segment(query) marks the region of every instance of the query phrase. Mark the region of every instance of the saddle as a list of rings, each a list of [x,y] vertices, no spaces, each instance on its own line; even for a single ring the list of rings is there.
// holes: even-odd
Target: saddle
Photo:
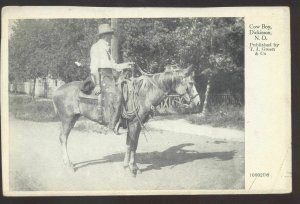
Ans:
[[[80,87],[81,91],[82,92],[86,95],[90,95],[94,89],[96,85],[95,84],[92,78],[92,76],[90,76],[86,78],[83,82],[82,86]]]
[[[96,95],[95,94],[93,90],[92,91],[90,94],[86,94],[81,91],[79,93],[79,100],[83,102],[91,103],[96,104],[98,103],[98,96]]]
[[[95,85],[94,80],[93,82],[91,75],[84,80],[80,89],[79,96],[79,100],[83,102],[92,103],[96,104],[98,100],[98,96],[97,95],[96,96],[94,91]]]
[[[85,100],[95,100],[97,101],[99,97],[97,94],[96,96],[94,90],[96,86],[96,85],[93,80],[91,75],[84,80],[80,89],[81,90],[79,93],[79,98]],[[109,82],[113,80],[110,78],[114,77],[112,75],[104,74],[102,76],[102,80],[100,81],[101,85],[101,89],[102,89],[100,94],[102,94],[104,92],[111,92],[111,93],[115,92],[114,89],[114,83],[116,82]]]

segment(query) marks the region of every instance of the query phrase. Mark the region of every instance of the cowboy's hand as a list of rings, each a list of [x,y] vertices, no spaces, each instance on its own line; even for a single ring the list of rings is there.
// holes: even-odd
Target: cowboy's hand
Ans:
[[[183,104],[184,109],[185,108],[189,108],[191,106],[187,104]]]
[[[101,93],[101,89],[100,85],[96,85],[94,89],[95,95],[99,95]]]
[[[136,63],[132,62],[125,62],[127,63],[123,63],[123,67],[126,68],[132,68],[132,66]]]

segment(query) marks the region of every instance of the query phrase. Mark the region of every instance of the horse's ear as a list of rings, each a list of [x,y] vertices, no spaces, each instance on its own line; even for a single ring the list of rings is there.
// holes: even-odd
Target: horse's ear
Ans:
[[[185,76],[190,76],[194,71],[193,65],[189,65],[184,71]]]

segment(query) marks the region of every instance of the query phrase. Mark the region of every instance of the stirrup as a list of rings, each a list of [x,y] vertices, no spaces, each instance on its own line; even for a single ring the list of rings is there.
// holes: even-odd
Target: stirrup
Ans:
[[[115,128],[113,128],[109,126],[108,129],[114,133],[116,135],[120,135],[119,131],[117,131],[119,130],[114,127]]]
[[[119,135],[121,134],[117,131],[119,130],[116,130],[114,127],[113,130],[113,131],[115,135]]]

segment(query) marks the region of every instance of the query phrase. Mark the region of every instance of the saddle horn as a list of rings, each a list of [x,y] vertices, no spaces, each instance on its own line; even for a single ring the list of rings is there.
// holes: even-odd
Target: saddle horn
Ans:
[[[184,71],[185,75],[187,76],[191,74],[191,73],[195,71],[193,67],[193,65],[189,65]]]
[[[153,74],[147,73],[143,71],[140,67],[137,67],[138,71],[139,70],[142,75],[149,76],[153,76]]]

